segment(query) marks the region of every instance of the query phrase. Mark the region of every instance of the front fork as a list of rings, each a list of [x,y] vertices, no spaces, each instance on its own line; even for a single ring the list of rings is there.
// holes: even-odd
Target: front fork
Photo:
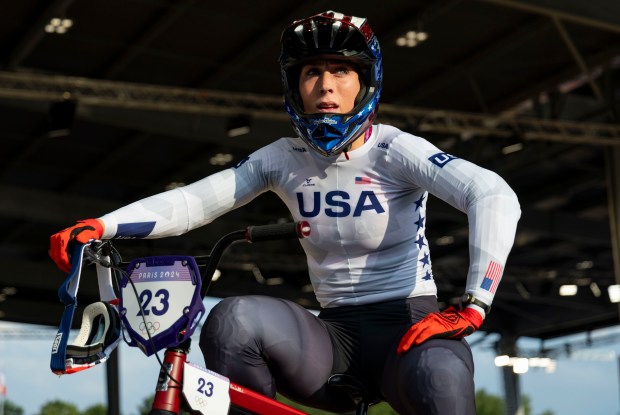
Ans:
[[[186,362],[189,349],[190,340],[189,339],[174,348],[168,348],[165,353],[162,367],[159,374],[154,400],[149,415],[176,415],[180,413],[181,403],[183,368],[185,362]]]

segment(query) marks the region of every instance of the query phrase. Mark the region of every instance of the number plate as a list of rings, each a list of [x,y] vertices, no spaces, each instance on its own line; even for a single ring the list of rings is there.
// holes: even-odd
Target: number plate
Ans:
[[[121,317],[131,339],[130,345],[139,347],[148,355],[167,347],[173,347],[192,334],[200,318],[205,313],[200,294],[200,278],[195,261],[192,257],[175,257],[163,256],[135,259],[128,267],[129,275],[121,280]]]
[[[202,367],[186,362],[184,365],[183,393],[190,407],[194,410],[206,415],[227,415],[230,407],[230,400],[229,391],[230,383],[229,379],[223,376]]]

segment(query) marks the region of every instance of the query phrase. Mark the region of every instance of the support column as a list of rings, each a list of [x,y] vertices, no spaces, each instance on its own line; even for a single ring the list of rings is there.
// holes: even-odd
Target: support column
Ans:
[[[616,284],[620,284],[620,192],[620,148],[614,146],[609,147],[605,150],[606,162],[607,190],[611,243],[612,251],[612,256],[614,264],[614,272]],[[618,303],[619,309],[620,316],[620,303]]]
[[[521,397],[520,384],[518,375],[513,372],[512,366],[503,366],[501,369],[504,386],[505,412],[506,415],[524,415],[524,409],[521,404]],[[517,356],[516,338],[515,336],[503,334],[498,345],[498,354],[503,355],[507,355],[513,357]]]
[[[120,400],[119,383],[120,379],[119,372],[119,351],[120,347],[117,347],[105,363],[106,367],[107,395],[107,415],[120,415]]]

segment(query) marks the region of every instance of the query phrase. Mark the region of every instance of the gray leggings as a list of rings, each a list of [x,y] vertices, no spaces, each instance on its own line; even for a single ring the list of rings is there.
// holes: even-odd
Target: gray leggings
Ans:
[[[444,414],[475,415],[473,361],[470,349],[465,341],[436,339],[429,341],[403,355],[396,355],[396,347],[401,337],[411,324],[430,312],[438,310],[436,300],[432,295],[360,306],[347,306],[322,310],[318,317],[293,302],[265,296],[243,296],[224,299],[212,309],[201,332],[200,346],[208,368],[228,377],[234,382],[268,396],[273,397],[277,391],[303,404],[334,412],[344,412],[352,409],[351,399],[340,391],[326,386],[327,379],[334,373],[346,373],[357,377],[374,394],[385,400],[400,414],[433,415]]]

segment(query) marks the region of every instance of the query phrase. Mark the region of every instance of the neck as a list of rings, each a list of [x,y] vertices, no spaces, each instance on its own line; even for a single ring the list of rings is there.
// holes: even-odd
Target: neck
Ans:
[[[372,133],[372,124],[364,133],[359,136],[358,136],[356,140],[352,142],[348,150],[348,151],[352,151],[362,146],[370,137]]]

